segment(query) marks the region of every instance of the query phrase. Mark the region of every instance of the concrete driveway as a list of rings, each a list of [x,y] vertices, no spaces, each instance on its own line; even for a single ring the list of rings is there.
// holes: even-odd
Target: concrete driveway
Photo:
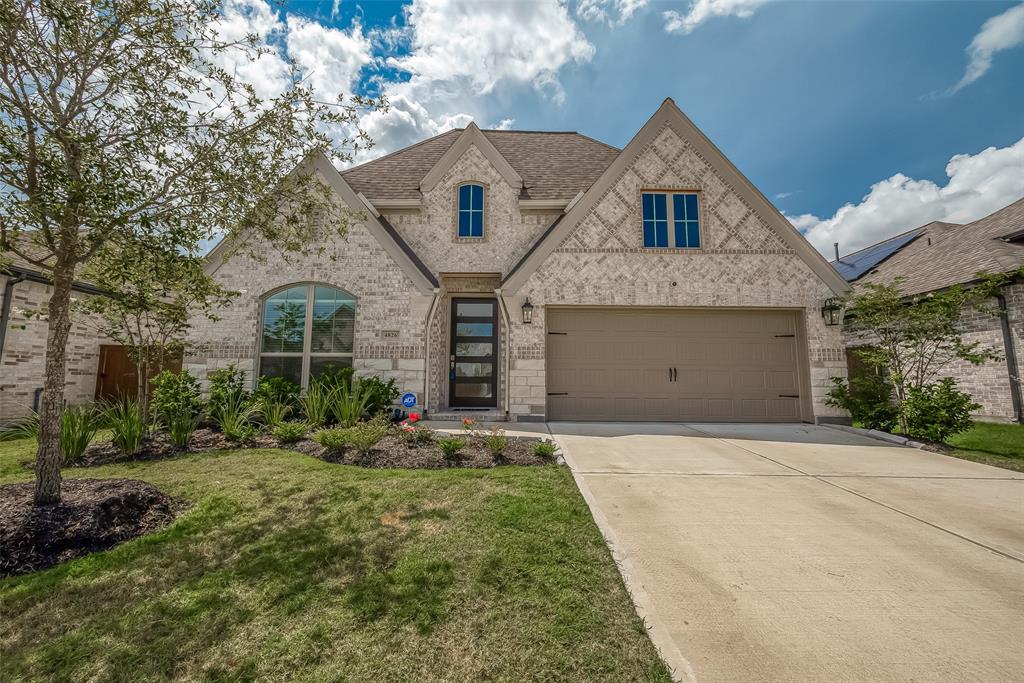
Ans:
[[[1024,475],[935,454],[895,446],[829,428],[800,425],[682,425],[550,423],[549,428],[559,443],[596,518],[609,540],[656,643],[681,680],[1024,680]]]

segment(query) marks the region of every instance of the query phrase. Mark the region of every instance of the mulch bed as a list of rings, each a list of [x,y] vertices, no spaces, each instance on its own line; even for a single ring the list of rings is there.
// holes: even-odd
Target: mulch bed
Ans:
[[[32,503],[34,483],[0,485],[0,577],[40,570],[90,553],[109,549],[128,540],[161,529],[171,522],[184,506],[146,482],[128,479],[73,479],[62,482],[62,503],[54,506],[34,507]]]
[[[466,446],[453,459],[447,459],[438,447],[432,443],[413,447],[406,444],[402,438],[396,435],[388,435],[364,457],[351,448],[333,452],[313,441],[303,441],[289,447],[312,456],[333,463],[375,468],[436,469],[451,467],[476,468],[486,468],[502,465],[534,466],[554,463],[556,458],[544,458],[534,455],[533,446],[542,439],[523,437],[509,437],[509,446],[498,461],[484,445],[471,438],[466,438]]]
[[[164,434],[155,434],[146,437],[139,452],[127,457],[109,443],[92,444],[74,466],[79,467],[90,467],[122,462],[159,460],[183,455],[189,452],[251,448],[279,448],[296,451],[328,462],[373,468],[438,469],[449,467],[485,468],[500,465],[516,465],[525,466],[551,464],[556,458],[543,458],[533,455],[533,446],[542,439],[525,437],[509,437],[509,449],[496,461],[490,451],[475,439],[465,436],[466,445],[456,457],[448,460],[434,443],[411,447],[400,436],[393,434],[386,437],[364,458],[353,449],[347,448],[341,451],[332,451],[310,439],[288,444],[281,443],[272,436],[263,434],[244,444],[231,441],[215,430],[204,428],[196,430],[187,451],[173,448]]]

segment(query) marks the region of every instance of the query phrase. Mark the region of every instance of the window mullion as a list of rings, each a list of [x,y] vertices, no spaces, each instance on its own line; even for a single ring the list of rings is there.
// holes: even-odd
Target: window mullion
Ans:
[[[306,315],[304,323],[304,340],[300,384],[303,389],[308,388],[308,377],[310,369],[312,326],[315,285],[309,285],[307,289],[307,306]]]
[[[666,213],[668,221],[668,230],[671,242],[670,245],[675,248],[680,248],[680,246],[677,242],[676,228],[675,223],[674,208],[675,200],[673,194],[666,194],[666,205],[667,209]]]

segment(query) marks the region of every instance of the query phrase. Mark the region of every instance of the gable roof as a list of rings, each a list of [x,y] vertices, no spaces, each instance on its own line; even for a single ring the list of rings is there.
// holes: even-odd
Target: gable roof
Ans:
[[[522,180],[524,199],[568,199],[590,187],[619,154],[619,149],[575,132],[498,131],[477,129]],[[342,171],[341,175],[351,187],[371,200],[420,199],[420,183],[468,129],[454,129],[361,165]]]
[[[522,178],[519,174],[474,123],[470,123],[459,136],[421,180],[419,185],[420,191],[424,193],[433,189],[442,178],[466,151],[472,146],[476,147],[514,190],[521,191],[524,185]]]
[[[936,222],[924,227],[920,236],[861,277],[857,283],[888,283],[903,277],[902,289],[908,294],[918,294],[974,281],[979,272],[1001,273],[1024,267],[1024,244],[1006,238],[1024,229],[1024,196],[1013,203],[979,220],[963,225]]]
[[[586,192],[582,198],[571,206],[562,219],[545,232],[530,248],[526,255],[504,279],[502,287],[511,293],[517,291],[583,219],[627,168],[652,141],[665,125],[671,125],[676,133],[693,145],[695,150],[711,162],[742,199],[758,213],[790,248],[810,267],[813,272],[838,295],[849,291],[849,285],[825,259],[693,123],[678,107],[671,98],[667,98],[653,115]]]
[[[364,212],[365,220],[361,221],[371,234],[422,294],[430,294],[438,284],[437,279],[403,239],[394,227],[383,218],[370,211],[352,188],[347,183],[328,158],[321,152],[315,152],[303,160],[293,172],[317,172],[350,208]],[[207,271],[210,275],[217,270],[225,260],[221,255],[228,241],[226,236],[206,255]]]

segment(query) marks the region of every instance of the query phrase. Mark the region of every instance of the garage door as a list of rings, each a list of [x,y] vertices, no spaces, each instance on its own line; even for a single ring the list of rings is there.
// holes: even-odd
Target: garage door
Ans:
[[[745,310],[568,309],[548,309],[547,320],[547,409],[550,420],[696,421],[784,422],[800,420],[799,383],[797,341],[798,318],[796,312]]]

